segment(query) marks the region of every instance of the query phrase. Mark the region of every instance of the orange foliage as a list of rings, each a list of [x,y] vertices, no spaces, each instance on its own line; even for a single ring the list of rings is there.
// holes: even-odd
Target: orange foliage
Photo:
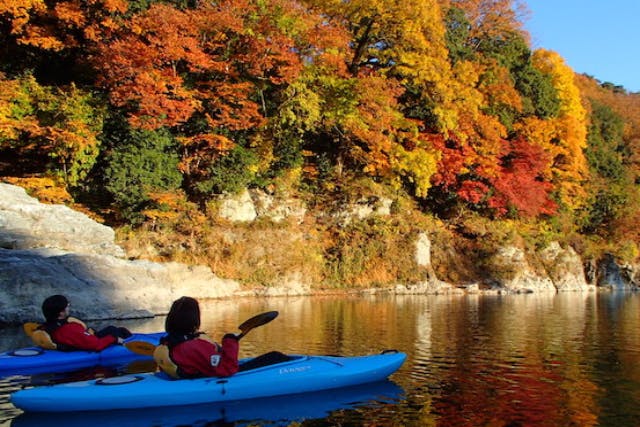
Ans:
[[[485,63],[478,89],[485,97],[485,103],[491,106],[496,105],[502,105],[511,107],[515,111],[522,112],[522,100],[520,95],[514,86],[508,69],[499,65],[495,59],[491,59]]]
[[[456,7],[464,11],[471,25],[470,37],[488,39],[501,38],[507,34],[516,32],[526,36],[526,34],[523,30],[523,23],[522,19],[528,14],[526,3],[521,0],[440,0],[447,6],[451,6]]]
[[[258,15],[258,6],[247,1],[226,1],[215,5],[204,3],[194,10],[181,11],[167,5],[156,4],[140,15],[133,17],[116,41],[104,41],[94,62],[105,71],[99,83],[109,89],[112,103],[129,110],[132,125],[150,129],[184,123],[196,112],[203,114],[211,129],[222,128],[237,130],[253,128],[264,123],[258,103],[252,100],[252,95],[268,83],[276,85],[292,81],[300,72],[302,65],[294,50],[294,41],[276,27],[268,20],[269,15]]]
[[[369,76],[359,79],[358,89],[360,102],[358,106],[359,115],[357,120],[347,120],[346,128],[357,140],[361,141],[362,146],[358,143],[351,143],[351,156],[366,165],[365,171],[373,175],[388,175],[391,168],[391,148],[394,143],[394,137],[397,133],[396,128],[402,119],[397,113],[397,96],[403,91],[398,84],[380,77]]]
[[[11,23],[11,33],[18,44],[27,45],[46,50],[59,51],[67,48],[81,46],[85,41],[82,37],[93,40],[106,30],[113,29],[113,17],[127,11],[127,2],[123,0],[95,0],[89,1],[75,0],[46,2],[41,0],[4,0],[0,5],[0,20],[5,19]]]
[[[183,144],[183,152],[182,159],[179,168],[182,172],[194,178],[202,177],[206,176],[211,165],[219,155],[223,155],[227,151],[233,147],[233,141],[223,136],[211,133],[212,134],[202,134],[195,137],[186,138],[184,137],[177,139]]]
[[[66,189],[65,183],[51,178],[33,177],[4,177],[1,179],[5,182],[22,187],[32,196],[37,198],[41,203],[58,204],[69,204],[73,202],[73,199]]]

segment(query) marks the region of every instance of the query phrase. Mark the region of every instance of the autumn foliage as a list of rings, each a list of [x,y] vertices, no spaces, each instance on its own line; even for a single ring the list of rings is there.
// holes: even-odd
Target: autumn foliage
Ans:
[[[624,202],[638,198],[630,183],[639,178],[640,110],[637,95],[574,73],[556,52],[531,49],[521,21],[526,13],[520,0],[445,0],[405,1],[273,0],[167,1],[103,0],[7,0],[0,7],[0,155],[20,159],[2,172],[6,175],[36,173],[61,176],[71,192],[106,193],[125,220],[151,211],[156,221],[173,192],[202,206],[216,194],[250,186],[274,187],[286,175],[288,184],[316,191],[352,179],[368,178],[415,199],[425,210],[450,215],[469,209],[492,218],[546,219],[567,214],[584,231],[604,230],[604,225],[630,230],[639,215]],[[616,120],[593,102],[606,105],[625,123],[615,138],[599,137]],[[621,169],[614,179],[601,173],[604,161]]]

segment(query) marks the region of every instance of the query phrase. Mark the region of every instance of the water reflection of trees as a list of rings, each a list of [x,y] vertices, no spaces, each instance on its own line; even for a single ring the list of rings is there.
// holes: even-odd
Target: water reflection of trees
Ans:
[[[407,390],[407,404],[418,410],[419,425],[553,426],[557,425],[598,426],[603,406],[640,401],[636,387],[625,388],[624,384],[607,384],[607,375],[640,383],[640,373],[636,363],[640,340],[637,327],[640,314],[638,298],[613,298],[591,293],[564,293],[499,296],[376,296],[372,295],[282,298],[267,300],[249,299],[229,304],[213,303],[217,307],[208,311],[211,329],[234,329],[240,321],[260,311],[279,310],[281,314],[273,323],[255,331],[242,344],[243,354],[251,355],[276,348],[283,351],[307,353],[356,355],[394,348],[407,352],[410,358],[396,377]],[[397,421],[407,422],[401,413]]]

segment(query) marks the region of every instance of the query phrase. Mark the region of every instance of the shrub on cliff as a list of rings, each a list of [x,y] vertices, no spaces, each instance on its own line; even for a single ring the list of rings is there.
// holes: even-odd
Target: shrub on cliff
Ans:
[[[118,149],[110,152],[106,157],[106,164],[104,176],[105,188],[111,195],[115,203],[119,208],[122,217],[133,223],[139,222],[143,219],[141,212],[153,203],[151,197],[152,193],[179,189],[182,179],[178,169],[179,157],[176,148],[176,143],[172,136],[165,130],[152,131],[142,130],[131,130],[123,134],[121,139],[117,142]]]

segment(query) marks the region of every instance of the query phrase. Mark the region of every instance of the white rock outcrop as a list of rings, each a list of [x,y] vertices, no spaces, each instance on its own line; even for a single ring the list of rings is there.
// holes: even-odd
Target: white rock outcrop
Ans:
[[[122,248],[115,244],[113,230],[94,221],[83,214],[61,205],[46,205],[27,195],[22,188],[0,183],[0,323],[17,323],[41,318],[40,305],[47,296],[58,293],[67,295],[73,304],[74,314],[85,319],[101,319],[147,317],[167,312],[173,300],[185,294],[199,298],[220,298],[234,296],[240,289],[238,282],[218,278],[208,267],[171,263],[156,263],[147,261],[126,259]]]

